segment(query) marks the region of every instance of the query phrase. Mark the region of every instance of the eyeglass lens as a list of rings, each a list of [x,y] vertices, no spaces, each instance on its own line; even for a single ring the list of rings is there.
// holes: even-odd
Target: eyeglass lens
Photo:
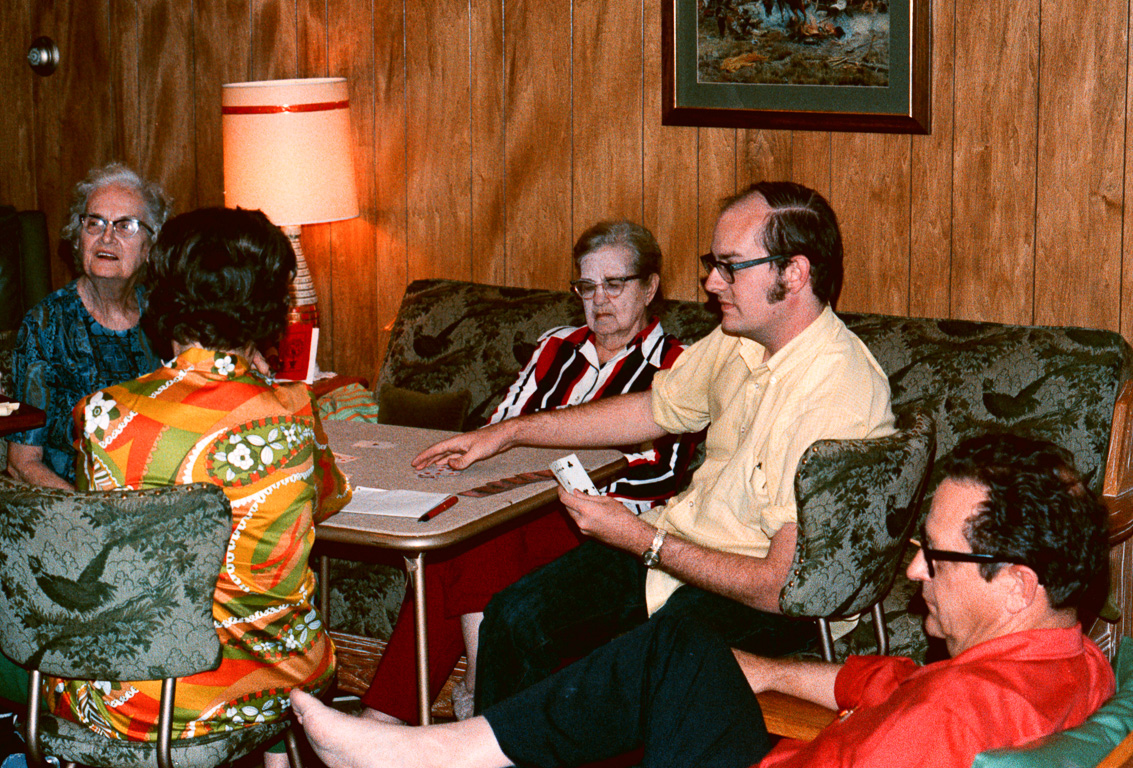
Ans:
[[[735,274],[731,263],[716,260],[711,254],[701,255],[701,262],[706,272],[710,275],[714,268],[722,280],[729,284],[734,283]]]
[[[606,278],[601,284],[586,280],[580,280],[572,281],[572,288],[582,299],[590,299],[594,297],[600,285],[607,298],[616,298],[622,293],[628,281],[636,278],[636,276],[626,276],[618,278]]]
[[[85,231],[91,236],[101,236],[110,224],[112,225],[114,234],[124,239],[132,238],[145,225],[136,218],[123,218],[111,222],[100,216],[85,213],[82,218]]]

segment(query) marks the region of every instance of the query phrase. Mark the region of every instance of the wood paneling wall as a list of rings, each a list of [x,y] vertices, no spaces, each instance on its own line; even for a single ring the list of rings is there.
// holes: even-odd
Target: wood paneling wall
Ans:
[[[449,277],[520,286],[563,287],[570,276],[569,246],[580,231],[599,218],[627,216],[653,227],[666,253],[665,288],[669,296],[694,300],[700,293],[695,256],[709,248],[718,199],[757,178],[789,178],[820,189],[839,213],[847,245],[847,276],[841,309],[1012,322],[1084,325],[1118,330],[1133,339],[1133,265],[1125,235],[1133,223],[1133,175],[1130,171],[1130,0],[933,0],[933,132],[928,137],[665,127],[660,124],[660,0],[69,0],[8,0],[1,21],[0,201],[44,209],[58,228],[70,186],[93,165],[120,158],[163,183],[182,209],[222,203],[219,95],[221,82],[340,74],[350,79],[357,171],[363,216],[352,222],[308,227],[303,235],[324,309],[322,365],[340,372],[372,376],[382,349],[381,328],[394,318],[404,286],[414,278]],[[58,40],[64,61],[54,76],[36,78],[22,60],[29,41],[41,33]],[[67,280],[65,260],[53,265],[57,284]]]

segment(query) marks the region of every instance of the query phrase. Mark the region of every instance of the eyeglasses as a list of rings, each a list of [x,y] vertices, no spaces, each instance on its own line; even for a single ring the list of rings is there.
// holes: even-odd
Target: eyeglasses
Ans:
[[[573,291],[583,299],[592,299],[600,285],[607,298],[616,298],[622,293],[628,281],[643,278],[642,274],[635,274],[621,277],[615,277],[605,278],[600,284],[587,280],[574,280],[570,283]]]
[[[96,237],[101,237],[108,227],[112,225],[115,236],[124,240],[129,239],[136,235],[143,228],[151,237],[155,235],[153,228],[136,218],[128,217],[110,221],[101,216],[90,214],[84,214],[79,217],[85,232],[89,235]]]
[[[719,261],[711,254],[706,254],[700,257],[701,263],[710,275],[714,269],[724,281],[730,284],[734,283],[736,271],[756,266],[773,261],[792,258],[787,255],[779,255],[769,256],[757,259],[739,262],[731,262]]]
[[[963,562],[982,564],[999,563],[1008,563],[1020,565],[1029,565],[1021,559],[1003,555],[987,554],[981,554],[937,549],[926,546],[922,541],[927,541],[927,537],[923,524],[920,530],[921,540],[910,538],[909,542],[920,549],[925,559],[929,578],[935,578],[934,561]]]

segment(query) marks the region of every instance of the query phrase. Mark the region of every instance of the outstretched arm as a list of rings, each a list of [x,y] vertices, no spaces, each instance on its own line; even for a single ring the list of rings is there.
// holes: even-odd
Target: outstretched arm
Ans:
[[[668,434],[653,421],[650,392],[621,395],[575,406],[517,417],[448,439],[426,449],[411,461],[416,470],[435,463],[446,464],[454,469],[463,469],[476,462],[520,445],[548,447],[596,448],[645,442]]]

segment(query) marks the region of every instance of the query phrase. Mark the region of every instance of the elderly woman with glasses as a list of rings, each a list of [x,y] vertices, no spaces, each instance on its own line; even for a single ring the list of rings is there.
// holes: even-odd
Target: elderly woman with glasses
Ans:
[[[582,301],[586,326],[553,328],[544,334],[535,353],[492,416],[491,424],[523,414],[578,404],[607,396],[649,390],[655,371],[669,368],[685,347],[674,337],[667,334],[649,310],[659,291],[661,251],[651,231],[630,221],[603,221],[582,233],[572,252],[579,278],[570,284]],[[427,622],[432,696],[439,691],[462,652],[469,661],[464,683],[453,691],[454,707],[459,718],[472,714],[478,630],[485,606],[493,594],[580,544],[585,539],[559,504],[542,514],[526,518],[524,523],[427,565]],[[625,447],[630,469],[604,491],[637,513],[663,503],[683,487],[684,477],[699,437],[674,435],[644,446]],[[392,636],[364,700],[367,716],[382,720],[417,721],[412,597],[407,596]]]
[[[9,474],[26,482],[47,487],[72,488],[76,480],[71,411],[80,399],[98,389],[132,379],[157,367],[159,362],[138,325],[143,311],[142,277],[151,245],[169,214],[169,205],[160,187],[145,180],[124,165],[114,163],[91,171],[74,189],[69,218],[61,236],[72,244],[77,279],[46,297],[26,314],[18,334],[13,361],[14,386],[9,395],[46,411],[46,426],[9,436]]]

